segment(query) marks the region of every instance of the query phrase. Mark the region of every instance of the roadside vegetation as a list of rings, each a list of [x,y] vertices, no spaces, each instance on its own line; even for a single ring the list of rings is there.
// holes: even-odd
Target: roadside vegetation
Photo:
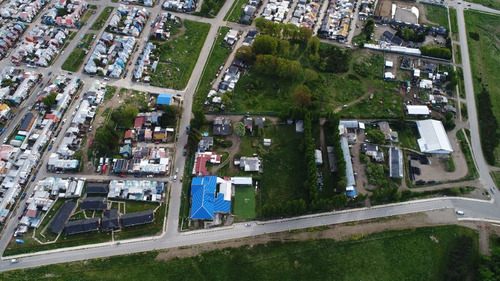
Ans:
[[[449,13],[451,29],[452,37],[453,35],[454,40],[458,40],[458,29],[457,16],[457,12],[455,8],[451,7],[449,7]]]
[[[500,2],[496,0],[470,0],[469,2],[480,4],[484,6],[498,10],[500,10]]]
[[[496,94],[500,92],[500,41],[499,37],[493,35],[498,34],[497,30],[500,25],[500,16],[496,15],[487,14],[467,9],[464,11],[467,31],[474,86],[474,90],[477,98],[477,108],[481,141],[484,156],[488,164],[493,165],[500,166],[500,95]]]
[[[93,24],[90,28],[92,30],[99,30],[103,28],[103,27],[106,23],[114,8],[111,6],[107,6],[101,13]]]
[[[204,43],[210,28],[209,24],[187,20],[184,20],[183,23],[185,30],[184,34],[171,39],[168,41],[161,41],[153,42],[158,46],[154,53],[159,62],[155,72],[151,74],[151,85],[161,87],[173,89],[183,89],[186,87],[192,72],[195,66]]]
[[[235,1],[234,1],[231,7],[228,12],[224,18],[224,21],[236,22],[237,23],[240,19],[243,13],[243,7],[245,4],[249,4],[247,0],[237,0]]]
[[[477,253],[478,243],[477,232],[468,228],[456,226],[442,226],[393,231],[388,231],[367,235],[354,235],[342,241],[336,241],[332,239],[310,240],[295,242],[271,242],[266,244],[222,249],[206,252],[192,257],[171,259],[167,261],[160,259],[162,251],[157,251],[100,259],[52,265],[28,269],[9,271],[0,273],[0,279],[15,280],[36,280],[45,275],[60,280],[74,280],[76,275],[81,280],[109,280],[126,279],[157,280],[161,279],[176,280],[193,280],[203,276],[210,279],[225,280],[245,279],[260,280],[321,280],[328,276],[333,276],[339,280],[372,280],[376,275],[378,280],[462,280],[475,276],[479,258]],[[491,260],[482,260],[482,273],[487,273],[485,266],[494,271],[498,271],[492,262],[498,263],[498,255],[495,250]]]
[[[196,15],[209,18],[213,18],[217,16],[218,13],[226,1],[227,0],[204,0],[201,7],[200,12],[195,12],[192,14]]]

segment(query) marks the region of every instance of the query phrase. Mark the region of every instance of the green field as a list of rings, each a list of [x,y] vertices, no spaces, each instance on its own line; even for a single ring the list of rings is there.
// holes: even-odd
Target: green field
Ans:
[[[494,171],[496,172],[491,172],[491,176],[492,176],[498,188],[500,188],[500,172],[498,171]]]
[[[234,212],[238,219],[251,219],[255,218],[255,195],[254,188],[251,186],[247,187],[238,187],[235,189]]]
[[[470,2],[480,4],[484,6],[498,10],[500,10],[500,1],[496,0],[471,0],[467,2]]]
[[[238,0],[234,1],[230,9],[223,20],[233,22],[238,22],[242,15],[243,11],[243,6],[247,4],[248,4],[248,0]]]
[[[344,241],[335,241],[331,239],[314,240],[295,242],[275,242],[251,247],[229,248],[202,253],[194,257],[172,259],[167,261],[156,259],[158,252],[149,252],[116,257],[52,265],[29,269],[10,271],[0,273],[0,280],[38,280],[42,279],[59,280],[131,280],[237,280],[400,280],[464,280],[467,275],[473,274],[478,262],[477,245],[477,232],[467,228],[455,226],[430,227],[396,231],[388,231],[365,236],[361,234],[352,236]],[[449,279],[450,275],[458,270],[457,266],[464,270],[460,279]],[[464,239],[471,242],[472,246],[467,252],[460,244]]]
[[[444,27],[448,29],[449,28],[448,21],[447,9],[445,7],[429,5],[424,5],[425,9],[425,15],[428,21],[432,22],[436,24]]]
[[[173,38],[169,41],[165,42],[161,41],[154,41],[158,48],[154,51],[155,56],[157,55],[160,61],[156,70],[151,75],[151,84],[155,86],[173,89],[184,89],[187,85],[200,53],[210,28],[209,24],[187,20],[185,20],[184,25],[186,28],[185,33],[181,36]]]
[[[90,28],[92,30],[100,30],[106,23],[114,8],[111,6],[107,6],[98,17],[94,23]]]
[[[500,120],[500,84],[500,31],[498,28],[500,25],[500,16],[482,13],[471,10],[464,11],[466,24],[466,28],[468,33],[468,42],[474,85],[474,90],[476,95],[482,92],[482,84],[486,86],[489,91],[489,95],[491,100],[492,111],[498,123]],[[496,148],[493,152],[496,160],[494,164],[500,166],[500,144]],[[487,120],[482,120],[480,115],[479,124],[488,124]],[[478,40],[473,39],[470,35],[475,33],[479,36]],[[478,111],[487,112],[481,108],[481,104],[477,103]],[[485,154],[492,152],[484,151],[484,144],[483,150]],[[497,130],[497,137],[500,133],[499,130]]]

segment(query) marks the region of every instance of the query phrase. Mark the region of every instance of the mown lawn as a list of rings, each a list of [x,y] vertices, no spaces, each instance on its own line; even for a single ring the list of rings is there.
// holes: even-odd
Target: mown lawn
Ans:
[[[400,105],[404,102],[401,97],[387,92],[375,92],[372,99],[366,98],[357,103],[342,110],[340,114],[342,118],[383,118],[392,119],[401,118],[404,116],[403,107]],[[398,84],[393,84],[396,86]]]
[[[451,29],[451,32],[455,41],[456,40],[458,39],[458,31],[457,14],[456,9],[452,7],[449,7],[449,13]]]
[[[247,187],[238,187],[235,189],[234,212],[238,219],[253,219],[255,216],[255,192],[253,186]]]
[[[0,273],[0,280],[38,280],[42,279],[61,280],[75,280],[75,275],[80,280],[196,280],[202,278],[206,280],[364,280],[445,280],[451,264],[454,250],[462,237],[470,237],[473,246],[468,261],[468,274],[472,273],[478,261],[476,231],[467,228],[455,226],[441,226],[394,231],[387,231],[366,236],[356,235],[345,241],[335,241],[331,239],[314,240],[295,242],[275,242],[251,247],[227,248],[203,253],[194,257],[184,258],[177,258],[167,261],[157,259],[157,251],[100,259],[52,265],[35,268],[4,272]]]
[[[500,31],[498,28],[500,25],[500,16],[482,13],[471,10],[464,10],[466,24],[466,28],[468,33],[468,42],[474,85],[474,90],[477,96],[482,90],[482,84],[487,85],[490,95],[493,113],[498,122],[500,122],[500,87]],[[495,165],[500,166],[500,145],[498,145],[494,152],[496,161]],[[478,41],[470,37],[471,33],[477,33],[479,36]],[[478,110],[481,110],[479,103]],[[479,125],[482,124],[480,119]],[[497,135],[500,134],[497,130]]]
[[[90,28],[92,30],[100,30],[106,23],[114,8],[111,6],[107,6],[101,13],[98,17],[94,23]]]
[[[209,24],[187,20],[185,20],[184,25],[186,29],[184,34],[178,37],[173,38],[166,42],[160,41],[153,41],[158,46],[155,52],[159,57],[159,63],[157,69],[151,75],[151,85],[156,86],[173,89],[184,89],[187,85],[200,53],[210,28]]]
[[[429,5],[423,5],[425,8],[425,16],[427,20],[436,24],[444,27],[448,29],[449,28],[448,21],[447,9],[445,7]]]

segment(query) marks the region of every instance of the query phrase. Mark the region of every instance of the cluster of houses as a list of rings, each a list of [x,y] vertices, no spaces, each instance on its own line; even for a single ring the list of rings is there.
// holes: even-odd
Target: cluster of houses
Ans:
[[[48,25],[39,25],[32,28],[13,54],[12,54],[11,59],[14,64],[18,65],[22,62],[34,65],[45,67],[49,66],[53,60],[59,53],[63,46],[69,34],[69,30],[63,28],[47,26]]]
[[[26,27],[23,23],[19,22],[9,22],[3,24],[0,28],[0,59],[6,57],[9,51],[17,42],[25,31]]]
[[[164,12],[163,12],[158,15],[153,24],[151,29],[150,36],[150,37],[155,39],[158,40],[166,40],[170,38],[170,26],[172,23],[176,24],[178,23],[178,19],[172,14]]]
[[[262,13],[261,12],[261,17],[266,19],[267,20],[279,23],[284,23],[289,13],[289,11],[292,7],[292,5],[293,1],[284,1],[270,0],[264,7]]]
[[[77,27],[79,21],[88,8],[88,3],[84,0],[74,0],[72,1],[60,0],[55,2],[52,8],[47,10],[47,11],[42,17],[42,23],[49,25],[55,25],[64,27],[71,28]]]
[[[156,45],[151,42],[145,44],[143,51],[139,56],[137,60],[135,68],[134,67],[133,77],[136,81],[140,81],[144,82],[149,83],[151,78],[149,74],[154,72],[158,65],[159,60],[151,61],[151,56],[153,55],[153,51],[156,49]]]
[[[242,15],[239,20],[240,23],[245,24],[251,24],[251,23],[256,16],[261,5],[263,1],[257,0],[251,0],[243,7],[242,8]]]
[[[353,17],[354,10],[356,5],[353,0],[331,0],[328,5],[326,12],[320,27],[318,31],[318,36],[319,36],[333,40],[337,40],[340,42],[344,42],[348,36],[350,23]],[[363,19],[361,15],[359,19]]]
[[[32,22],[37,15],[49,1],[45,0],[11,0],[2,5],[2,9],[0,11],[0,16],[5,19],[11,19],[24,22]]]
[[[116,180],[112,180],[109,184],[108,198],[118,198],[130,200],[142,201],[161,202],[162,200],[162,195],[164,188],[164,182],[156,181],[140,181],[130,180],[126,181]]]
[[[413,31],[417,34],[422,34],[434,36],[440,35],[445,36],[447,32],[446,28],[442,26],[436,26],[438,27],[421,25],[416,23],[409,23],[393,20],[395,19],[385,21],[380,19],[374,16],[375,22],[379,23],[388,24],[395,30],[401,30],[405,28],[411,29]],[[387,30],[380,36],[380,41],[382,41],[393,46],[403,46],[405,43],[405,41],[394,33],[388,30]],[[407,42],[406,46],[412,48],[416,48],[420,47],[420,44],[412,42]]]
[[[299,0],[296,6],[289,23],[296,25],[298,27],[306,27],[312,30],[318,19],[320,13],[321,5],[322,1],[316,0],[313,1]]]
[[[124,35],[129,35],[133,36],[138,37],[146,25],[150,13],[144,8],[140,9],[134,6],[127,6],[120,4],[116,11],[111,17],[106,28],[107,31],[116,33]]]
[[[48,177],[37,182],[32,193],[27,200],[24,209],[24,214],[21,218],[14,234],[16,237],[25,235],[28,231],[28,228],[37,228],[39,227],[44,215],[48,212],[58,198],[77,198],[81,196],[85,183],[85,179],[67,179]]]
[[[129,0],[125,1],[122,1],[122,3],[138,5],[146,6],[147,7],[151,7],[155,5],[156,4],[156,0]]]
[[[171,162],[165,149],[156,147],[152,148],[144,147],[134,147],[132,148],[130,144],[124,144],[120,150],[120,154],[125,158],[113,160],[113,172],[116,174],[120,174],[124,175],[129,174],[134,174],[134,176],[139,177],[143,176],[143,175],[151,177],[155,175],[165,175],[169,173],[170,166]]]
[[[23,236],[28,232],[28,228],[38,228],[42,220],[51,218],[45,218],[45,214],[53,207],[56,201],[62,198],[78,198],[82,196],[82,191],[85,190],[86,195],[77,209],[78,204],[72,201],[65,201],[49,223],[49,231],[58,235],[64,230],[66,235],[95,231],[100,228],[104,231],[151,223],[154,219],[154,210],[150,210],[122,215],[115,209],[109,209],[110,204],[107,199],[115,198],[142,201],[161,202],[164,188],[163,182],[143,181],[118,181],[114,180],[108,183],[86,182],[85,178],[78,179],[72,178],[67,179],[48,177],[36,183],[34,190],[28,199],[23,214],[13,236]],[[102,218],[95,218],[79,220],[70,220],[71,216],[81,211],[103,211]]]
[[[38,171],[35,169],[40,159],[42,151],[49,145],[54,131],[57,126],[60,116],[66,109],[71,99],[71,97],[77,90],[80,82],[78,78],[72,78],[56,77],[51,85],[43,91],[57,91],[57,102],[53,107],[51,112],[47,114],[36,114],[29,112],[24,116],[12,138],[8,139],[0,148],[0,222],[4,223],[15,201],[29,177],[34,180]],[[71,195],[75,191],[70,191]]]
[[[11,105],[18,106],[29,96],[32,90],[40,80],[39,74],[33,71],[24,71],[21,69],[11,67],[9,68],[4,68],[0,74],[1,79],[0,84],[0,101],[4,102],[8,101]],[[1,104],[0,109],[0,118],[4,120],[8,118],[8,114],[10,109],[8,105]]]
[[[97,111],[98,106],[104,98],[106,91],[106,84],[97,80],[95,80],[88,92],[83,95],[82,98],[77,100],[78,105],[76,109],[72,114],[70,125],[64,133],[64,137],[55,151],[50,154],[47,166],[48,171],[65,171],[76,170],[79,165],[79,160],[72,157],[78,149],[80,149],[83,140],[89,130],[88,130],[91,125]]]
[[[97,43],[95,48],[84,68],[85,72],[91,74],[96,74],[116,78],[120,77],[124,71],[126,65],[134,50],[134,47],[136,43],[136,39],[131,36],[118,36],[108,32],[104,32]]]
[[[197,5],[197,1],[195,0],[166,0],[163,5],[163,9],[170,10],[178,12],[191,12],[195,10]]]

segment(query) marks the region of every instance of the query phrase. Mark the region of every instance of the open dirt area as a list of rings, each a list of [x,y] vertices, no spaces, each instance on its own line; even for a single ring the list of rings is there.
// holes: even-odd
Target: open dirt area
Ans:
[[[274,241],[279,241],[283,242],[290,241],[300,241],[314,239],[333,239],[337,241],[347,240],[351,239],[354,235],[359,236],[359,234],[366,235],[387,230],[397,230],[420,227],[441,225],[453,223],[457,223],[456,216],[453,209],[442,210],[384,218],[355,223],[343,224],[326,226],[326,229],[302,230],[278,233],[225,241],[195,245],[188,247],[181,247],[167,250],[158,254],[157,259],[162,260],[169,260],[175,258],[184,258],[198,255],[203,252],[232,247],[240,247],[246,245],[249,247]],[[461,225],[477,229],[476,223],[459,223]],[[500,232],[500,227],[497,227],[499,234]]]

